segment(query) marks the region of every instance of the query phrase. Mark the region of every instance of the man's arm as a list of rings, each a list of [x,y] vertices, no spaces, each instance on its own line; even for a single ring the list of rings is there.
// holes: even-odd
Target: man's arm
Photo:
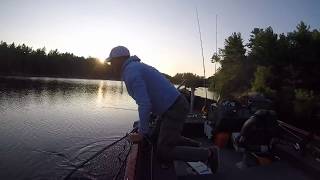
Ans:
[[[133,80],[131,85],[131,89],[133,97],[135,100],[138,106],[139,116],[140,120],[139,125],[139,133],[143,134],[147,134],[149,131],[149,121],[151,109],[152,106],[150,101],[149,96],[144,79],[139,75],[137,75]]]

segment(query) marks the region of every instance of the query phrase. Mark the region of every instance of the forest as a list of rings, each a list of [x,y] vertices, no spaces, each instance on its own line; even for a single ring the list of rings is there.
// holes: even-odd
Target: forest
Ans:
[[[264,29],[254,27],[247,44],[245,44],[240,33],[234,33],[225,40],[224,48],[220,49],[219,52],[214,54],[212,58],[212,63],[218,63],[220,67],[211,80],[210,85],[210,89],[220,94],[221,98],[237,98],[245,95],[251,92],[256,92],[261,93],[273,100],[277,112],[280,119],[308,129],[319,128],[319,115],[320,67],[320,31],[316,29],[311,29],[309,25],[305,24],[304,22],[300,22],[293,31],[285,34],[278,34],[273,31],[272,27],[268,27]],[[315,132],[319,129],[313,129]]]
[[[25,76],[37,76],[54,77],[77,78],[104,79],[108,78],[112,79],[110,71],[107,64],[101,63],[98,59],[90,57],[87,58],[75,56],[74,54],[70,53],[61,53],[57,50],[50,50],[47,54],[45,48],[40,48],[35,50],[29,47],[24,44],[20,45],[15,45],[15,43],[9,44],[5,42],[1,41],[0,46],[0,75]]]

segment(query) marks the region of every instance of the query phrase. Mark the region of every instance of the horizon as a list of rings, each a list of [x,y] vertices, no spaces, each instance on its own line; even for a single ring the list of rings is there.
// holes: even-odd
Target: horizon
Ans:
[[[77,56],[94,57],[101,59],[106,59],[112,47],[119,45],[127,46],[133,55],[137,55],[144,62],[171,76],[177,73],[189,72],[203,76],[202,62],[199,37],[196,18],[195,8],[198,8],[201,27],[206,65],[207,77],[213,76],[214,69],[210,59],[215,49],[215,17],[218,13],[218,48],[223,48],[225,39],[233,32],[240,32],[245,44],[247,43],[251,32],[255,27],[264,28],[271,26],[276,34],[285,33],[294,30],[297,24],[302,21],[314,28],[319,29],[320,23],[317,19],[320,15],[316,7],[320,7],[320,2],[314,1],[283,1],[279,2],[273,1],[257,1],[248,0],[240,2],[224,1],[159,1],[155,2],[143,1],[136,2],[132,1],[121,2],[113,1],[97,1],[93,2],[79,1],[22,1],[3,1],[0,10],[0,22],[5,25],[0,30],[0,40],[8,43],[25,44],[35,49],[45,47],[47,51],[56,49],[60,52],[72,53]]]

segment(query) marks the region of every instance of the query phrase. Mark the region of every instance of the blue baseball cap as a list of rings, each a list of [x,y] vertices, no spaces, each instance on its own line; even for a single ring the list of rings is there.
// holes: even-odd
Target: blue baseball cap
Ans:
[[[113,59],[118,57],[129,56],[130,56],[130,52],[129,52],[128,48],[127,48],[123,46],[116,46],[118,47],[114,47],[111,51],[108,58],[107,57],[106,62],[110,62]]]

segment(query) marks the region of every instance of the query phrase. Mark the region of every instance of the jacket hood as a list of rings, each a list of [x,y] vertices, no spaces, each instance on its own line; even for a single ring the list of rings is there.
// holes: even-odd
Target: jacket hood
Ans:
[[[124,64],[122,66],[122,73],[123,71],[127,65],[131,63],[132,62],[140,62],[141,61],[140,58],[139,58],[135,55],[130,57],[124,62]]]

